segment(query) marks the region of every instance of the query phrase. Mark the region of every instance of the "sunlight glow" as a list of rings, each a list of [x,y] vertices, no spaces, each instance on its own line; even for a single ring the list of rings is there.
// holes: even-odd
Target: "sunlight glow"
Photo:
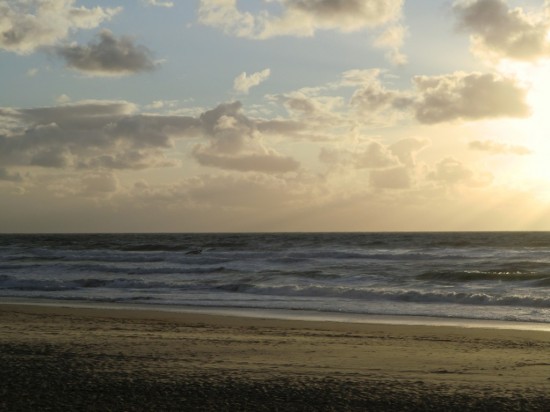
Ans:
[[[550,107],[550,61],[546,61],[536,64],[529,64],[513,63],[508,61],[500,65],[500,69],[503,74],[515,76],[529,88],[527,100],[532,109],[532,115],[527,119],[515,121],[515,130],[519,135],[515,136],[517,144],[522,144],[529,147],[532,151],[527,160],[523,173],[539,187],[549,187],[538,196],[550,201],[550,164],[548,160],[550,156],[550,117],[547,112]]]

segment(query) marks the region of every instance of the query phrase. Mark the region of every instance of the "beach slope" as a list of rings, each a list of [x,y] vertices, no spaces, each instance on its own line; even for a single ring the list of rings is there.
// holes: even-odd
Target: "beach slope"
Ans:
[[[258,411],[308,411],[383,410],[387,411],[544,410],[550,405],[550,332],[430,326],[368,324],[265,319],[139,310],[113,310],[3,304],[0,310],[0,411],[69,410]]]

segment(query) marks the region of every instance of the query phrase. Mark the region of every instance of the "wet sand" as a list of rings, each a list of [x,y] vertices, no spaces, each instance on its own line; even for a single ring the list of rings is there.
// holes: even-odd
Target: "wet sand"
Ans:
[[[0,411],[80,410],[127,411],[342,411],[350,410],[397,411],[518,411],[523,410],[546,411],[550,404],[550,332],[430,326],[368,324],[266,319],[154,311],[71,308],[6,304],[0,306]]]

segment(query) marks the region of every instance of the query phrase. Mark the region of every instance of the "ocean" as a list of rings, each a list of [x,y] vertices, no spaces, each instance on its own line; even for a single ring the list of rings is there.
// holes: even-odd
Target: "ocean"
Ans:
[[[421,316],[550,323],[550,232],[515,232],[461,233],[310,233],[244,234],[0,234],[0,298],[119,304],[123,303],[170,308],[200,308],[303,311],[331,314]]]

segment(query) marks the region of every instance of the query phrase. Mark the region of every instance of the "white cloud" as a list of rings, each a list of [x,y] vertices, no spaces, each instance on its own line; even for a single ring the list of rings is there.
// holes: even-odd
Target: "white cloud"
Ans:
[[[145,3],[148,5],[154,6],[158,7],[171,8],[174,6],[174,2],[170,1],[152,0],[145,0]]]
[[[28,70],[27,69],[26,75],[29,77],[34,77],[38,74],[39,70],[38,68],[32,68]]]
[[[61,104],[67,103],[72,100],[71,99],[67,94],[62,94],[55,98],[56,103]]]
[[[493,181],[493,176],[487,172],[477,172],[468,167],[458,160],[451,157],[447,157],[436,164],[433,170],[428,174],[427,178],[448,186],[461,185],[476,187],[481,187],[489,185]]]
[[[522,155],[526,155],[531,154],[531,150],[525,146],[515,145],[510,145],[501,143],[491,140],[477,140],[469,142],[468,147],[473,150],[484,151],[493,154],[505,154]]]
[[[220,29],[225,33],[234,36],[260,40],[281,36],[312,37],[318,30],[334,30],[342,32],[350,32],[387,26],[386,30],[375,40],[375,47],[388,48],[387,57],[393,64],[404,64],[407,60],[406,56],[400,51],[406,31],[404,27],[397,22],[401,19],[403,0],[291,0],[271,0],[267,3],[276,2],[280,9],[280,13],[274,15],[267,8],[255,13],[244,11],[237,6],[237,0],[200,0],[199,9],[199,23]]]
[[[371,70],[369,71],[357,71],[344,73],[343,82],[349,82],[358,86],[351,98],[350,103],[356,109],[363,122],[386,124],[395,122],[399,117],[403,117],[403,113],[407,112],[414,102],[414,97],[410,92],[397,90],[387,89],[383,84],[380,78],[381,70]]]
[[[382,169],[398,165],[400,160],[390,151],[388,147],[377,141],[371,141],[357,146],[352,149],[348,148],[344,149],[322,147],[318,158],[323,162],[332,166],[335,165],[348,166],[359,169]]]
[[[104,8],[97,6],[93,8],[79,7],[74,6],[75,0],[9,0],[0,3],[0,48],[20,54],[27,54],[42,46],[50,46],[66,38],[70,32],[79,29],[93,29],[103,22],[109,20],[123,9],[119,8]]]
[[[283,10],[280,15],[273,15],[266,11],[255,14],[239,10],[235,0],[201,0],[199,7],[199,19],[202,24],[222,29],[225,33],[241,37],[264,39],[281,35],[304,36],[311,36],[319,29],[331,29],[348,32],[379,26],[395,21],[400,18],[403,0],[350,0],[346,1],[336,0],[280,0],[279,3]]]
[[[235,78],[233,87],[236,92],[244,94],[248,94],[249,90],[253,87],[258,85],[264,81],[270,76],[271,72],[269,68],[268,68],[258,72],[256,72],[249,75],[245,72],[243,72]]]
[[[374,46],[380,48],[389,49],[386,56],[391,63],[395,65],[403,65],[407,63],[407,56],[401,52],[401,48],[403,47],[405,38],[407,35],[407,30],[402,24],[395,24],[385,29],[374,41]]]

